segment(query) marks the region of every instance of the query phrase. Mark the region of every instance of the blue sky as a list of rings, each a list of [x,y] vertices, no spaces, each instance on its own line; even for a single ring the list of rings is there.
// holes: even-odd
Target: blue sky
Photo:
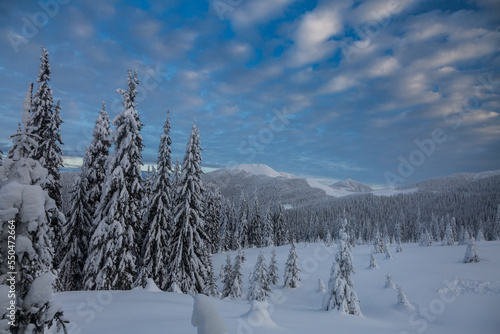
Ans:
[[[154,163],[167,108],[171,111],[173,155],[181,160],[194,117],[199,125],[203,149],[203,165],[209,169],[242,163],[264,163],[279,171],[311,177],[328,184],[335,180],[350,178],[374,185],[399,185],[458,172],[478,172],[500,168],[500,4],[494,0],[458,1],[395,0],[341,1],[265,0],[173,1],[57,0],[25,1],[3,0],[0,5],[0,101],[0,146],[5,153],[10,145],[8,136],[14,132],[21,118],[22,100],[29,82],[37,80],[41,44],[49,50],[52,69],[51,84],[55,99],[60,99],[62,105],[64,153],[68,163],[83,155],[102,101],[106,102],[112,119],[121,109],[120,96],[114,91],[125,86],[127,69],[136,68],[142,82],[137,109],[145,126],[142,133],[146,147],[142,157],[145,164]]]

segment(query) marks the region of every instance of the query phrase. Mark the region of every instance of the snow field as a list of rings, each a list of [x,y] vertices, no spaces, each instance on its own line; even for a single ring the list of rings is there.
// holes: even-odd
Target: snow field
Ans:
[[[478,242],[477,246],[481,262],[466,264],[462,262],[466,246],[442,246],[420,247],[416,244],[403,244],[403,253],[395,253],[395,245],[390,246],[394,259],[386,259],[384,253],[375,255],[379,268],[369,268],[372,245],[356,246],[352,251],[356,273],[353,277],[363,317],[340,314],[336,311],[321,311],[321,305],[324,293],[318,292],[318,279],[328,282],[330,270],[337,247],[326,248],[322,243],[297,243],[298,260],[301,268],[301,286],[295,289],[283,288],[283,272],[290,246],[275,247],[280,271],[280,284],[273,287],[273,294],[267,298],[267,311],[262,303],[252,303],[242,298],[221,300],[209,298],[224,321],[229,333],[243,334],[252,333],[329,333],[333,331],[340,333],[472,333],[497,333],[500,326],[498,315],[500,301],[500,242]],[[154,288],[142,290],[126,291],[91,291],[58,293],[53,298],[63,306],[66,316],[72,321],[70,333],[95,334],[103,333],[144,334],[163,333],[197,333],[197,329],[192,326],[193,296],[161,292],[154,292]],[[246,262],[242,264],[244,291],[246,297],[249,276],[255,265],[260,249],[245,249]],[[398,298],[397,289],[385,288],[386,273],[391,273],[394,282],[402,288],[414,310],[397,304]],[[226,259],[227,253],[213,255],[213,263],[217,273]],[[270,261],[272,247],[263,248],[267,265]],[[237,252],[230,252],[233,262]],[[219,291],[223,287],[218,279]]]

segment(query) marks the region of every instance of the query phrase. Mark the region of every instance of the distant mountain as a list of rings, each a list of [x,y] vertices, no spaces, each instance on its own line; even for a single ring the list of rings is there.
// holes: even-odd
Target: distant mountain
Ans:
[[[369,186],[367,185],[357,181],[349,179],[345,180],[341,180],[329,186],[332,188],[337,189],[344,189],[349,191],[363,193],[367,192],[371,192],[374,190]]]
[[[345,180],[350,182],[344,183],[334,187],[322,184],[312,179],[306,178],[301,178],[290,174],[276,171],[267,165],[257,164],[245,164],[217,170],[203,175],[204,182],[215,184],[221,191],[222,195],[232,200],[238,200],[243,192],[248,199],[252,199],[253,194],[257,192],[260,203],[270,203],[279,202],[290,208],[299,206],[320,205],[326,204],[338,198],[358,195],[362,193],[369,193],[373,191],[370,187],[356,181],[350,180]],[[382,191],[376,191],[372,193],[381,196],[391,196],[400,193],[407,193],[414,190],[391,190],[386,192]]]
[[[234,173],[244,172],[251,175],[258,175],[272,177],[295,178],[297,178],[290,174],[282,172],[278,172],[266,165],[262,164],[242,164],[240,165],[234,166],[226,168],[228,172],[236,172]]]

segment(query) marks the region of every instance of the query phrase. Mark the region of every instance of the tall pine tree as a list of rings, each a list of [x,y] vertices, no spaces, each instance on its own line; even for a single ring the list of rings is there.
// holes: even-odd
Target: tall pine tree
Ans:
[[[206,232],[209,240],[208,247],[210,253],[215,253],[218,251],[220,234],[221,224],[222,197],[218,188],[214,187],[207,190],[204,197]]]
[[[186,153],[183,161],[179,183],[176,193],[176,201],[174,209],[174,229],[170,239],[168,263],[168,287],[176,281],[179,285],[180,290],[184,293],[199,293],[203,292],[211,268],[204,217],[203,208],[203,189],[201,163],[201,147],[198,127],[194,124],[186,148]]]
[[[85,172],[84,178],[86,179],[87,189],[87,200],[88,208],[93,216],[96,211],[101,198],[106,177],[107,162],[109,155],[109,151],[112,143],[111,136],[110,121],[106,109],[106,105],[103,101],[102,107],[95,122],[92,141],[84,157],[82,168]]]
[[[50,234],[55,251],[54,261],[54,265],[57,266],[61,257],[62,227],[65,223],[65,218],[59,211],[62,205],[61,190],[62,186],[59,168],[63,166],[61,145],[63,144],[60,133],[60,126],[62,122],[60,115],[60,101],[54,106],[52,91],[49,85],[51,71],[48,50],[42,47],[41,61],[37,80],[38,86],[37,90],[33,97],[30,96],[31,106],[29,121],[26,130],[37,137],[38,144],[36,148],[30,153],[30,157],[39,162],[41,166],[47,169],[48,174],[42,186],[56,203],[56,207],[49,211],[49,225],[51,230]]]
[[[167,112],[167,118],[163,127],[163,133],[160,140],[157,163],[157,175],[153,187],[150,200],[147,206],[149,210],[146,223],[146,236],[144,240],[142,259],[142,265],[147,273],[161,289],[166,289],[166,272],[168,253],[168,243],[172,227],[172,198],[171,193],[172,189],[171,170],[172,172],[171,153],[171,147],[172,141],[170,135],[171,126],[170,121],[169,112]]]
[[[62,259],[59,267],[60,271],[57,286],[58,290],[63,291],[77,291],[83,289],[84,277],[84,271],[85,261],[88,255],[88,248],[90,236],[89,232],[92,226],[92,217],[88,205],[87,187],[86,185],[87,181],[84,177],[86,171],[82,170],[75,180],[71,192],[71,204],[70,215],[62,230],[63,238]]]
[[[37,82],[39,86],[32,100],[32,107],[29,128],[31,133],[39,137],[38,146],[32,153],[32,158],[39,161],[42,166],[48,170],[48,174],[45,186],[48,192],[50,197],[54,199],[58,208],[61,208],[61,182],[59,168],[63,166],[62,159],[62,151],[60,147],[62,140],[60,134],[60,126],[62,122],[60,115],[60,100],[55,106],[53,100],[52,91],[48,84],[51,72],[48,50],[42,47],[42,51],[40,67]]]
[[[113,133],[114,151],[109,161],[104,190],[94,221],[95,229],[91,238],[89,253],[85,267],[85,288],[90,290],[97,289],[106,289],[127,290],[131,288],[136,275],[136,258],[138,254],[137,238],[140,225],[140,207],[142,192],[141,160],[143,147],[140,132],[142,125],[139,119],[134,100],[137,93],[137,72],[128,71],[128,90],[116,90],[123,95],[124,110],[117,115],[113,122],[117,130]]]
[[[0,314],[0,332],[23,333],[42,333],[51,326],[58,333],[66,330],[65,320],[61,309],[51,301],[54,276],[52,272],[53,252],[49,227],[50,211],[57,208],[55,202],[43,187],[45,183],[48,172],[39,162],[31,157],[33,152],[37,147],[38,137],[29,131],[29,103],[25,103],[23,118],[24,130],[20,126],[17,132],[11,137],[13,145],[8,158],[0,169],[0,178],[3,182],[0,188],[0,222],[2,222],[0,238],[0,248],[1,254],[7,254],[10,249],[9,244],[9,224],[15,229],[16,243],[15,253],[17,261],[13,265],[4,260],[0,260],[0,284],[6,285],[4,291],[8,290],[7,285],[15,284],[17,298],[15,326],[9,326],[7,314],[8,310],[4,309]],[[31,98],[27,95],[25,101]]]

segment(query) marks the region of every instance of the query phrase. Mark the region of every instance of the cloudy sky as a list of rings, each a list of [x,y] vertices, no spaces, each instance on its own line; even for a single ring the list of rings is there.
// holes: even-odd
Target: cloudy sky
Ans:
[[[351,178],[374,185],[403,184],[458,172],[478,172],[500,168],[500,3],[495,0],[457,1],[394,0],[342,1],[268,0],[169,0],[165,1],[65,0],[18,1],[4,0],[0,4],[0,146],[5,153],[11,145],[7,137],[14,132],[21,118],[22,100],[29,82],[37,80],[41,44],[49,50],[52,69],[51,84],[55,100],[60,99],[62,105],[64,153],[68,163],[83,155],[102,101],[106,102],[112,119],[122,109],[116,88],[125,88],[127,68],[137,68],[141,82],[137,109],[145,126],[142,133],[146,147],[142,158],[145,164],[155,162],[158,143],[167,109],[171,111],[173,155],[181,160],[194,117],[199,125],[203,149],[203,165],[209,169],[244,163],[265,163],[276,170],[313,178],[326,183],[339,179]]]

